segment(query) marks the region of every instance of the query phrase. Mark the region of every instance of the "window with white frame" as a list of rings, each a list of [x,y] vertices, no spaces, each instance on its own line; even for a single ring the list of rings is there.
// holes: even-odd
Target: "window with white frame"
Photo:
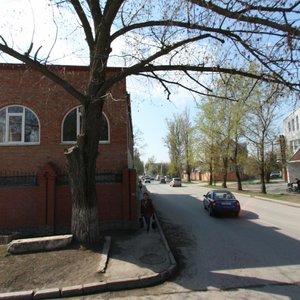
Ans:
[[[291,125],[289,121],[288,123],[288,130],[290,133],[291,129]]]
[[[62,142],[67,143],[73,143],[75,142],[77,137],[80,133],[81,123],[81,111],[80,107],[76,107],[67,113],[64,119],[62,126]],[[108,143],[109,141],[109,126],[107,118],[103,112],[102,115],[102,123],[100,137],[100,143]]]
[[[13,106],[8,106],[0,109],[0,145],[37,144],[40,140],[40,128],[38,119],[34,112],[27,108],[22,106],[15,105]]]

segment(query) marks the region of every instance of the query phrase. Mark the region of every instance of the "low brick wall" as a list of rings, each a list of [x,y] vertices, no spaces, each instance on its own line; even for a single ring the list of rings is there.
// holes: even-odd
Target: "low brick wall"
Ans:
[[[46,230],[50,233],[61,232],[62,228],[70,228],[72,206],[70,188],[68,184],[62,185],[57,185],[55,179],[55,173],[48,165],[39,176],[38,185],[28,186],[22,186],[0,187],[0,236],[6,232],[36,230]],[[137,217],[136,181],[136,174],[135,170],[125,169],[122,174],[122,182],[99,183],[97,186],[99,221],[102,226],[106,229],[112,228],[121,228],[135,226]]]

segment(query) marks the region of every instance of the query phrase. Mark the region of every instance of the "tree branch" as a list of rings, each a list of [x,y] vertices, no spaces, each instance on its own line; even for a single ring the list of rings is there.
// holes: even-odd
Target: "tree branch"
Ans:
[[[93,53],[94,47],[94,39],[93,35],[89,22],[81,5],[79,1],[80,0],[71,0],[71,2],[76,12],[76,13],[80,20],[83,27],[83,29],[85,33],[86,39],[90,52],[91,53]]]
[[[246,16],[237,12],[233,12],[228,9],[229,8],[225,9],[212,3],[212,1],[198,0],[189,0],[190,2],[199,6],[203,8],[208,9],[218,14],[238,21],[242,21],[247,23],[264,25],[265,26],[285,32],[293,35],[300,36],[300,29],[295,27],[293,27],[288,24],[283,24],[265,19],[259,18],[258,17]],[[280,11],[277,7],[277,11],[274,7],[272,11],[273,12]],[[299,5],[299,3],[296,4]]]

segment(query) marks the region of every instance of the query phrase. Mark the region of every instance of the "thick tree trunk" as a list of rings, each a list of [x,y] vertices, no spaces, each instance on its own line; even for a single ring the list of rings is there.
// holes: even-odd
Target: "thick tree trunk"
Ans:
[[[72,203],[72,210],[71,231],[76,241],[86,244],[94,244],[100,241],[101,239],[99,227],[98,208],[98,202],[97,198],[95,177],[96,169],[96,159],[98,154],[98,150],[100,131],[100,116],[102,107],[98,106],[96,107],[86,107],[82,113],[82,133],[77,139],[77,145],[66,150],[65,153],[67,160],[67,167],[71,189]]]
[[[65,152],[67,159],[67,164],[71,189],[72,203],[71,231],[76,241],[87,244],[94,244],[100,241],[97,201],[95,179],[95,170],[87,170],[85,166],[83,166],[84,162],[84,155],[78,146],[74,146]]]

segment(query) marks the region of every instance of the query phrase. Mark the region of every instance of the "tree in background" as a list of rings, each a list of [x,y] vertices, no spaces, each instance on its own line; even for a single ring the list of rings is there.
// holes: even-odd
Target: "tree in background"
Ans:
[[[185,172],[187,176],[187,181],[190,182],[191,180],[191,173],[194,162],[194,138],[193,133],[194,129],[191,123],[190,117],[190,113],[187,108],[183,111],[182,116],[183,125],[182,128],[182,135],[184,147],[184,164]]]
[[[156,162],[156,158],[153,156],[149,158],[148,158],[147,162],[145,164],[145,168],[147,175],[155,176],[160,173],[159,172],[158,166]]]
[[[190,114],[187,108],[180,114],[173,115],[173,119],[166,120],[167,126],[167,135],[164,140],[166,145],[169,150],[170,162],[169,169],[169,173],[173,175],[182,178],[183,169],[187,175],[187,179],[190,183],[190,176],[193,163],[194,159],[194,153],[193,149],[194,145],[193,128],[190,118]]]
[[[169,173],[177,177],[181,178],[182,172],[182,167],[184,156],[184,142],[182,134],[183,132],[183,121],[180,115],[173,115],[173,119],[166,119],[167,127],[167,135],[164,140],[166,145],[169,150],[170,163],[169,168]]]
[[[138,127],[134,128],[134,166],[136,170],[137,174],[143,174],[144,170],[144,163],[141,159],[141,152],[146,145],[144,142],[142,135],[142,133]]]
[[[212,185],[215,181],[215,174],[220,172],[221,168],[220,163],[220,133],[222,124],[218,122],[218,118],[216,110],[216,106],[214,100],[207,99],[198,104],[197,107],[198,111],[195,123],[195,137],[197,141],[197,160],[201,162],[202,166],[204,172],[209,171],[209,184]]]
[[[13,57],[29,66],[55,82],[76,99],[82,107],[82,121],[81,132],[74,147],[69,148],[66,154],[72,197],[72,220],[71,229],[75,239],[81,242],[94,243],[100,239],[95,176],[95,169],[101,126],[100,118],[105,100],[109,97],[112,86],[132,75],[140,75],[157,81],[166,92],[166,98],[170,99],[174,85],[200,95],[207,93],[208,73],[211,80],[220,73],[235,74],[269,82],[277,82],[287,85],[290,89],[299,90],[298,72],[300,31],[299,26],[299,2],[270,0],[266,6],[264,0],[233,1],[175,0],[170,1],[104,0],[51,0],[47,8],[54,17],[53,26],[56,31],[53,36],[47,36],[47,44],[33,39],[20,43],[16,39],[16,33],[24,32],[13,17],[9,25],[6,20],[0,25],[0,51]],[[58,58],[53,55],[61,40],[74,42],[70,46],[74,51],[81,47],[87,51],[85,64],[90,67],[90,75],[84,91],[79,90],[56,73],[48,68],[48,64]],[[109,79],[106,73],[109,60],[123,67]],[[252,72],[244,71],[245,66],[255,60],[261,67]],[[15,11],[18,7],[19,1],[15,1]],[[21,27],[30,23],[25,21]],[[33,28],[33,33],[39,28]],[[16,30],[11,32],[8,28]]]
[[[244,131],[245,132],[245,136],[253,147],[252,150],[252,154],[256,159],[260,177],[261,187],[261,192],[266,194],[266,184],[267,160],[267,154],[270,150],[273,142],[279,134],[275,130],[274,122],[276,117],[277,110],[281,99],[283,90],[281,86],[269,84],[261,84],[254,87],[251,97],[247,100],[247,105],[249,109],[247,121]]]
[[[142,160],[141,161],[141,157],[139,152],[136,147],[135,149],[134,147],[134,166],[136,170],[137,174],[139,174],[139,175],[143,174],[144,170],[144,164]]]

